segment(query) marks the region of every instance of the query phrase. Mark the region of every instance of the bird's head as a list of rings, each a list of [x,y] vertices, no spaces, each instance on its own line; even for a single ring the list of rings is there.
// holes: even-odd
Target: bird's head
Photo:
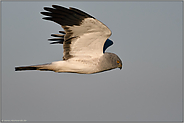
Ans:
[[[116,59],[117,66],[118,68],[122,69],[123,65],[121,60],[120,57],[117,61]]]
[[[106,65],[104,66],[111,68],[109,69],[118,68],[122,69],[123,65],[122,61],[121,60],[116,54],[112,53],[107,53],[107,52],[103,55],[105,55],[106,59],[107,60],[103,61],[103,65]]]

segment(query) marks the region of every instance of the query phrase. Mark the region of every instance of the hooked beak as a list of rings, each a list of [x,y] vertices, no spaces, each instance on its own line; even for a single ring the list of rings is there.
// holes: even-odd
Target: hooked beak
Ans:
[[[122,68],[122,64],[119,65],[120,71]]]

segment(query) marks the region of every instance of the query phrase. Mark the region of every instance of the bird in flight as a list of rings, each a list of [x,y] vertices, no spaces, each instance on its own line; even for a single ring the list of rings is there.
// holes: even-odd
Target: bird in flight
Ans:
[[[59,34],[52,34],[51,36],[56,37],[48,40],[51,41],[51,44],[63,44],[63,50],[64,48],[63,56],[63,60],[45,64],[16,67],[15,66],[15,71],[32,70],[48,71],[61,72],[73,73],[88,74],[96,73],[105,71],[117,68],[122,68],[122,62],[120,58],[116,54],[107,52],[104,51],[110,46],[114,43],[108,38],[111,36],[111,32],[109,28],[101,22],[90,15],[78,9],[70,7],[69,9],[61,6],[56,5],[52,5],[52,7],[44,7],[45,12],[41,12],[41,14],[46,15],[43,19],[47,20],[52,21],[60,25],[65,31],[59,31]]]

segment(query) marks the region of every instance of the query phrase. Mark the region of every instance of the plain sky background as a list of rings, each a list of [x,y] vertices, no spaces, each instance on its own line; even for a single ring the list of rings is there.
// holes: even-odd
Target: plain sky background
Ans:
[[[2,96],[2,120],[8,120],[46,121],[182,121],[182,2],[2,2]],[[90,14],[101,21],[111,29],[112,33],[110,39],[114,41],[114,45],[108,48],[106,52],[115,52],[123,61],[124,65],[122,70],[116,69],[96,74],[89,75],[69,73],[42,72],[38,71],[15,72],[13,67],[17,66],[47,63],[62,59],[62,45],[50,45],[47,41],[51,33],[58,33],[61,28],[58,24],[40,19],[43,17],[40,13],[45,6],[50,6],[54,4],[58,4],[67,7],[75,7]]]

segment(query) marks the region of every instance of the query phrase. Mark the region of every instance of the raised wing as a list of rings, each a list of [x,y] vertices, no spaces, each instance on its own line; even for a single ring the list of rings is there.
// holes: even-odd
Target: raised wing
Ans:
[[[52,34],[50,35],[57,38],[54,38],[48,39],[51,43],[49,44],[63,44],[64,40],[64,34],[67,34],[63,31],[60,31],[58,32],[62,34]],[[105,43],[103,47],[103,54],[107,48],[113,44],[113,43],[114,42],[109,39],[108,38],[105,42]]]
[[[61,25],[66,32],[66,34],[64,37],[63,44],[64,51],[63,55],[63,59],[66,60],[72,57],[98,57],[102,55],[103,55],[103,47],[105,42],[111,34],[111,32],[108,27],[90,15],[77,9],[73,8],[69,8],[69,9],[56,5],[52,5],[53,8],[44,7],[44,9],[49,12],[42,12],[40,13],[49,17],[45,17],[42,19],[53,21]]]

